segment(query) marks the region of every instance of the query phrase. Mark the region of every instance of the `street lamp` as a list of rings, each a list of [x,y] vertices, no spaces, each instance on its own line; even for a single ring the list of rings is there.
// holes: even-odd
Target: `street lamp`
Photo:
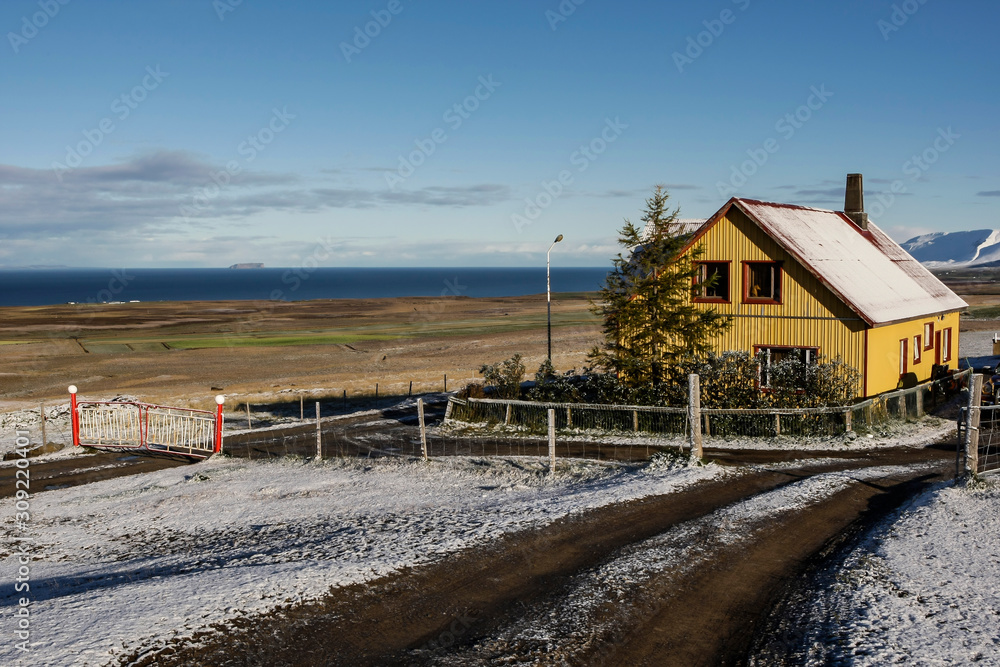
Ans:
[[[563,235],[559,234],[550,246],[547,252],[546,268],[547,280],[547,316],[548,360],[551,366],[552,345],[551,338],[551,293],[550,270],[550,253],[555,244],[563,240]]]

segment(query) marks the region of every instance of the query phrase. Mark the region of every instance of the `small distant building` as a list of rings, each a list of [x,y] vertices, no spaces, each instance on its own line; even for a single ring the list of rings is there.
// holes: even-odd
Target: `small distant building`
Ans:
[[[864,211],[861,174],[848,176],[844,212],[734,198],[696,230],[686,249],[702,247],[693,301],[733,318],[733,326],[714,341],[716,351],[740,350],[763,355],[762,386],[767,386],[767,366],[793,354],[809,362],[821,356],[830,359],[838,357],[861,372],[864,397],[929,380],[935,365],[955,365],[958,347],[959,313],[968,305],[875,225]],[[713,275],[718,277],[712,287],[697,287]]]

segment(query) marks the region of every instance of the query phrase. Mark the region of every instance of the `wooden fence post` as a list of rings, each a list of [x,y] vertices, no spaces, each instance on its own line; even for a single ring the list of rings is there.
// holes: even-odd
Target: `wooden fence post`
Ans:
[[[304,422],[304,395],[300,393],[300,420]]]
[[[924,416],[924,393],[922,387],[918,387],[915,394],[915,404],[916,418],[919,419]]]
[[[322,440],[321,431],[320,408],[320,403],[318,400],[315,404],[316,414],[316,460],[322,460]]]
[[[637,409],[632,411],[633,421],[633,430],[637,432],[639,431],[638,417],[638,413]]]
[[[845,412],[845,432],[852,432],[852,409],[848,408]]]
[[[512,404],[508,403],[506,407],[505,416],[505,425],[509,425],[511,420],[512,412]]]
[[[251,414],[250,410],[250,406],[249,402],[246,402],[245,404],[248,426],[248,430],[252,430]]]
[[[408,397],[411,396],[412,396],[412,390],[413,382],[412,379],[409,383]]]
[[[696,374],[689,374],[689,381],[688,420],[689,422],[689,440],[691,455],[697,458],[703,458],[702,425],[701,416],[699,376]]]
[[[974,374],[971,379],[969,390],[970,394],[968,405],[966,432],[966,471],[972,474],[977,474],[978,468],[979,430],[981,418],[981,403],[983,376],[979,374]]]
[[[571,408],[567,407],[566,410],[567,424],[567,428],[571,428],[572,426],[572,415]]]
[[[781,429],[780,414],[774,414],[775,420],[775,432],[776,436],[781,436]]]
[[[556,459],[555,436],[555,411],[552,407],[547,410],[548,424],[548,434],[550,475],[555,475]]]
[[[43,448],[47,444],[46,427],[46,417],[44,409],[44,403],[41,403],[40,406],[41,430],[42,440],[42,444]]]
[[[421,441],[423,459],[427,462],[428,458],[425,421],[424,406],[423,398],[418,398],[417,404]]]
[[[443,387],[444,393],[447,393],[447,374],[445,373],[443,377]]]

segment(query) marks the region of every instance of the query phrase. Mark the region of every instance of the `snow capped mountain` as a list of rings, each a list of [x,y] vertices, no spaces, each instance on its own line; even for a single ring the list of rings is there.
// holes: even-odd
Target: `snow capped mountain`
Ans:
[[[1000,230],[983,229],[970,231],[926,234],[912,238],[900,244],[910,255],[929,268],[957,267],[981,265],[1000,261]]]

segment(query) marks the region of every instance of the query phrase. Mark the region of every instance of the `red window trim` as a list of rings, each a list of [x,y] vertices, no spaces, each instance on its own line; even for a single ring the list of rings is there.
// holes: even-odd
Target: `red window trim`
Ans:
[[[772,261],[744,260],[742,263],[742,302],[749,304],[783,305],[784,291],[783,281],[784,275],[783,265],[781,261]],[[779,298],[778,300],[768,298],[750,297],[748,293],[749,281],[748,282],[749,266],[752,264],[763,264],[774,265],[777,269],[777,275]]]
[[[935,327],[934,322],[924,323],[924,331],[928,334],[924,338],[924,350],[931,350],[934,346],[934,339]]]
[[[707,297],[693,296],[691,300],[695,303],[705,303],[728,304],[732,304],[732,272],[731,268],[732,260],[699,260],[695,262],[696,267],[706,264],[725,264],[729,265],[729,282],[727,291],[730,295],[730,299],[723,299],[716,297]],[[692,278],[692,288],[696,290],[698,286],[697,279],[697,275]]]

